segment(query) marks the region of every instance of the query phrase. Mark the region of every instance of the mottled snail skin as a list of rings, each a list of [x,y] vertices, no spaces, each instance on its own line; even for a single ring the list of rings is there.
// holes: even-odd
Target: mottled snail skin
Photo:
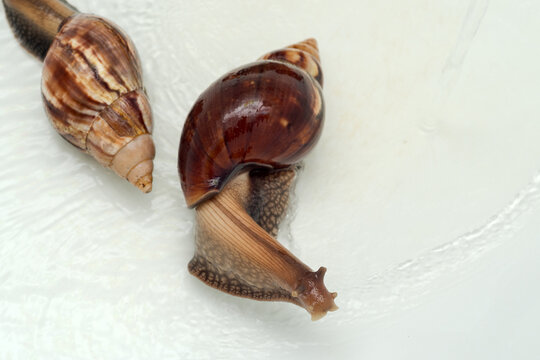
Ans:
[[[130,39],[112,23],[100,17],[78,13],[71,5],[59,0],[3,0],[9,22],[16,36],[24,47],[44,62],[41,90],[46,112],[57,132],[73,145],[91,155],[102,165],[111,169],[144,192],[151,192],[153,164],[155,150],[152,138],[152,118],[150,106],[142,82],[142,69],[136,50]]]
[[[196,207],[197,219],[196,252],[188,267],[191,273],[212,287],[234,295],[259,300],[287,301],[306,308],[315,320],[338,308],[333,301],[337,294],[328,292],[323,282],[325,267],[315,272],[304,264],[275,239],[279,225],[287,210],[290,190],[296,174],[295,165],[313,148],[320,136],[324,119],[324,105],[321,86],[322,74],[318,59],[318,50],[314,38],[303,42],[265,55],[261,60],[236,69],[214,82],[198,99],[189,114],[182,133],[179,152],[179,170],[183,192],[189,207]]]

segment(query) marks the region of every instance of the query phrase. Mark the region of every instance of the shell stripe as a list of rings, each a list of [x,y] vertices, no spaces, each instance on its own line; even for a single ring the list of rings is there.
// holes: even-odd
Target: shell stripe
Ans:
[[[148,129],[145,120],[144,115],[141,110],[140,105],[137,98],[131,97],[126,97],[124,100],[128,102],[130,106],[130,109],[135,109],[137,113],[136,118],[141,120],[137,124],[133,121],[131,117],[129,117],[126,119],[131,127],[137,130],[136,133],[138,135],[145,133],[151,133],[151,129]],[[140,130],[141,125],[143,131]]]
[[[75,78],[74,82],[70,82],[70,86],[76,84],[77,86],[68,90],[71,92],[76,90],[79,95],[84,97],[85,103],[82,103],[81,109],[88,107],[88,103],[96,105],[96,111],[100,111],[104,103],[91,97],[86,88],[87,85],[83,79]],[[93,71],[95,80],[100,84],[104,86],[108,84],[101,81],[99,74],[95,69],[83,52],[78,49],[73,47],[68,43],[61,43],[61,52],[69,54],[75,59],[81,61],[89,67]],[[61,81],[55,81],[57,79],[65,79],[72,76],[76,69],[69,69],[72,71],[67,72],[59,59],[55,59],[55,63],[51,64],[51,68],[56,69],[53,78],[56,86],[65,87],[67,82]]]
[[[114,66],[118,64],[113,63],[108,66],[104,64],[104,61],[117,60],[120,59],[106,59],[99,55],[97,51],[85,44],[90,44],[95,40],[86,33],[80,35],[85,41],[81,43],[73,37],[64,43],[77,50],[81,54],[83,59],[94,73],[97,81],[104,86],[104,88],[118,96],[129,91],[129,88],[123,79],[117,75]]]
[[[90,68],[93,74],[95,79],[99,84],[103,86],[103,88],[112,93],[114,93],[118,96],[121,95],[120,91],[113,89],[110,85],[100,74],[96,66],[90,60],[83,51],[72,47],[70,43],[66,41],[65,46],[71,49],[79,55],[81,60]]]

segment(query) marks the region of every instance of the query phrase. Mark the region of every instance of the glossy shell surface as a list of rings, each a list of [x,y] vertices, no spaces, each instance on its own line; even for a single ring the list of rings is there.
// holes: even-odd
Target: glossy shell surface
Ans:
[[[311,150],[319,138],[324,118],[324,106],[320,86],[312,77],[300,68],[282,62],[265,60],[253,63],[237,69],[225,75],[212,84],[198,99],[189,114],[182,133],[178,164],[182,187],[188,206],[193,207],[206,198],[220,191],[227,182],[230,177],[247,167],[260,167],[283,168],[295,163]]]

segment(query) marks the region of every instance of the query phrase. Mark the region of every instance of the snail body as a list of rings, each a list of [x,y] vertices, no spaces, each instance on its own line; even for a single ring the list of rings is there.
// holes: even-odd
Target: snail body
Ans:
[[[148,193],[152,187],[152,174],[155,149],[151,135],[152,129],[151,109],[143,86],[141,64],[133,43],[118,27],[101,17],[79,13],[75,8],[61,0],[3,0],[9,22],[15,35],[25,49],[44,61],[41,89],[46,112],[53,126],[62,137],[81,150],[91,155],[104,166],[108,167],[143,191]]]
[[[234,70],[217,80],[198,98],[188,116],[182,133],[179,152],[179,171],[182,187],[188,207],[196,207],[197,217],[196,252],[188,267],[191,273],[209,285],[234,295],[260,300],[288,301],[306,308],[314,320],[337,308],[333,300],[337,294],[328,292],[323,282],[325,268],[314,271],[299,260],[275,239],[279,225],[286,212],[290,189],[296,174],[295,165],[313,148],[320,136],[324,120],[324,104],[322,94],[322,74],[315,40],[309,40],[264,55],[260,60]]]

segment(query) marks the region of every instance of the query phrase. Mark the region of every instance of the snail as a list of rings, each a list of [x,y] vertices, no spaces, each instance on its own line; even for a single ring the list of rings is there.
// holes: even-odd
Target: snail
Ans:
[[[46,112],[53,126],[62,137],[75,146],[94,157],[103,166],[108,167],[146,193],[151,191],[153,164],[155,149],[151,135],[152,129],[151,109],[142,82],[142,71],[139,57],[131,40],[115,25],[100,17],[79,13],[73,6],[62,0],[3,0],[7,18],[15,36],[24,48],[44,62],[41,89]]]
[[[305,308],[315,321],[330,311],[338,310],[333,300],[338,294],[328,292],[323,281],[326,270],[323,266],[315,272],[302,262],[276,240],[279,225],[286,213],[291,185],[296,175],[296,165],[313,147],[319,139],[324,119],[324,105],[321,86],[323,81],[316,40],[310,39],[267,54],[257,61],[229,72],[213,83],[199,96],[186,119],[180,141],[178,167],[182,188],[188,207],[196,209],[197,228],[195,253],[188,266],[190,272],[208,285],[233,295],[259,300],[290,302]]]

